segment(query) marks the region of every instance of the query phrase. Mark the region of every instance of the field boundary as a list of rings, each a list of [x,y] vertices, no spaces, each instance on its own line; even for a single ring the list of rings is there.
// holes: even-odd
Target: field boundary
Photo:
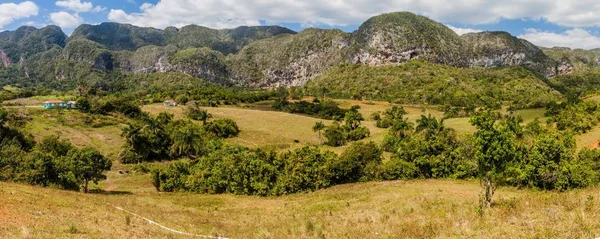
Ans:
[[[212,239],[230,239],[226,237],[214,236],[210,236],[206,235],[196,234],[180,231],[167,227],[152,220],[135,213],[127,210],[121,207],[116,206],[109,203],[107,203],[108,205],[113,207],[118,210],[125,212],[148,222],[148,223],[156,225],[165,230],[175,233],[183,235],[191,236],[196,237]]]

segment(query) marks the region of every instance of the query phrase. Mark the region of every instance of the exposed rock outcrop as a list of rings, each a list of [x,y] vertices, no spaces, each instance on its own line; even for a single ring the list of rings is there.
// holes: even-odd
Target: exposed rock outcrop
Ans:
[[[0,50],[0,63],[2,63],[2,66],[6,67],[10,67],[12,64],[12,63],[8,56],[4,51]]]

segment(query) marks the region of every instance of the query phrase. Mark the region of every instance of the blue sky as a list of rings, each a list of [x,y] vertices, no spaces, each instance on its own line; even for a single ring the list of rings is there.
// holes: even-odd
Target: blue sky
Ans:
[[[459,34],[486,30],[505,31],[541,46],[562,46],[587,49],[600,48],[600,13],[600,1],[592,0],[569,1],[563,0],[454,0],[450,3],[445,0],[333,0],[327,1],[309,0],[140,0],[0,0],[0,30],[13,30],[23,25],[42,27],[46,25],[58,25],[69,35],[74,28],[83,23],[94,24],[111,21],[163,29],[167,26],[181,26],[194,24],[217,28],[231,28],[243,25],[280,25],[299,31],[308,27],[337,28],[350,32],[358,28],[360,24],[372,16],[387,12],[400,11],[409,11],[429,17],[445,24]]]

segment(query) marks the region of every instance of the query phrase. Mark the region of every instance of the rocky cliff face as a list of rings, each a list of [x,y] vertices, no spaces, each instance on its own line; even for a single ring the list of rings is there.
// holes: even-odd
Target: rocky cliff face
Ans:
[[[286,86],[302,86],[308,81],[332,68],[333,66],[349,62],[348,52],[349,48],[349,34],[336,30],[308,29],[294,35],[286,35],[255,42],[244,48],[237,55],[229,55],[227,60],[232,73],[231,78],[234,83],[251,86],[269,87]]]
[[[370,18],[353,33],[347,33],[339,30],[307,29],[299,33],[280,27],[241,27],[234,29],[219,30],[193,25],[180,28],[171,27],[164,30],[114,23],[106,23],[98,25],[83,25],[76,29],[68,40],[59,28],[51,26],[41,29],[23,27],[13,32],[0,32],[0,64],[7,66],[17,62],[23,63],[21,69],[28,69],[26,73],[44,72],[31,75],[53,81],[55,72],[65,72],[72,69],[63,66],[84,65],[89,67],[76,67],[80,74],[72,77],[73,79],[99,72],[118,70],[122,72],[141,74],[156,72],[179,72],[225,84],[262,87],[301,86],[336,66],[348,64],[378,66],[400,64],[417,59],[461,68],[474,67],[485,67],[524,66],[546,77],[569,73],[583,66],[600,65],[600,51],[592,53],[581,53],[576,50],[544,50],[553,54],[551,59],[542,50],[530,43],[504,32],[483,32],[459,36],[444,25],[421,16],[406,12],[396,12]],[[51,49],[56,58],[39,57]]]
[[[468,57],[469,67],[495,67],[514,66],[518,65],[527,67],[546,77],[552,77],[558,74],[563,74],[568,73],[569,69],[568,65],[564,64],[560,64],[560,70],[558,70],[559,64],[547,56],[539,48],[527,41],[513,36],[506,32],[481,32],[479,33],[472,33],[466,34],[461,37],[465,43],[465,47]]]
[[[8,56],[4,51],[0,50],[0,63],[2,63],[2,66],[6,67],[10,67],[12,63]]]
[[[361,25],[357,31],[352,34],[352,47],[354,51],[352,59],[353,63],[373,65],[382,65],[400,63],[415,59],[421,59],[436,63],[442,63],[458,67],[462,67],[466,66],[465,56],[463,50],[463,43],[459,36],[447,27],[425,17],[406,12],[399,12],[385,14],[371,18]]]

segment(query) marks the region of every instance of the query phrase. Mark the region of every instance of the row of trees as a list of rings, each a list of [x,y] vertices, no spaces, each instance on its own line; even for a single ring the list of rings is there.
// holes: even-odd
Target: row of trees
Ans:
[[[238,146],[226,146],[216,149],[208,155],[192,161],[182,162],[177,162],[166,168],[152,171],[154,186],[161,191],[187,191],[203,193],[228,193],[265,196],[274,195],[281,195],[316,190],[329,187],[336,184],[375,180],[379,175],[382,158],[382,152],[377,145],[372,143],[357,143],[353,145],[340,156],[330,151],[322,151],[316,147],[306,147],[278,154],[273,151],[266,151],[259,149],[251,149]]]

